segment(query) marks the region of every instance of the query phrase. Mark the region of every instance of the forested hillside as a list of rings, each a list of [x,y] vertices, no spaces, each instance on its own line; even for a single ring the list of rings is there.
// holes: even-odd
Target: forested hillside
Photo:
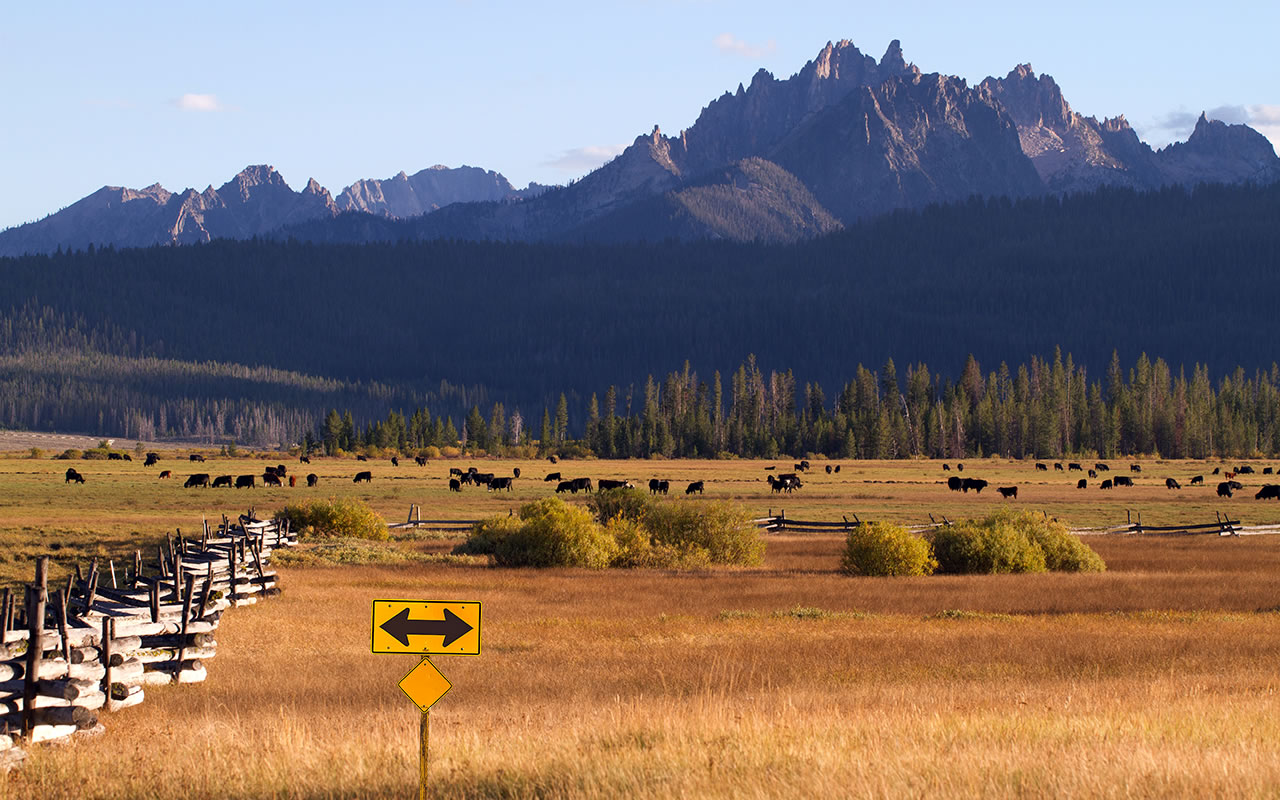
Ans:
[[[407,242],[354,246],[255,241],[129,250],[102,250],[0,260],[0,305],[14,321],[22,308],[52,310],[37,332],[8,334],[3,345],[6,425],[80,427],[87,412],[34,413],[29,404],[57,396],[49,386],[126,385],[138,374],[169,374],[130,385],[147,397],[212,396],[176,361],[244,366],[201,368],[231,398],[256,396],[307,410],[351,407],[381,418],[388,408],[426,405],[449,415],[498,401],[532,419],[565,392],[574,420],[584,420],[589,396],[610,385],[629,387],[688,360],[701,375],[731,371],[752,353],[763,370],[791,370],[799,381],[839,387],[860,364],[925,363],[957,370],[971,353],[984,365],[1019,364],[1061,346],[1092,379],[1102,374],[1115,350],[1130,365],[1144,352],[1174,365],[1210,364],[1214,380],[1236,367],[1269,369],[1276,356],[1271,331],[1280,275],[1280,185],[1161,190],[1153,193],[1112,190],[1064,198],[981,201],[900,213],[803,244],[771,246],[711,242],[601,245],[450,242]],[[163,360],[144,368],[49,356],[63,327],[81,332],[76,352]],[[310,387],[305,404],[278,389],[326,379],[366,397],[392,392],[392,403],[339,402]],[[223,379],[218,370],[260,368],[296,375],[287,379]]]

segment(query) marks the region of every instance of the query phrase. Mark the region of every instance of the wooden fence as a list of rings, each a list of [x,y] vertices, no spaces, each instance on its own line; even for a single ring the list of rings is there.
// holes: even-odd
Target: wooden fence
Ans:
[[[22,609],[11,589],[0,590],[0,772],[24,761],[24,745],[66,737],[79,731],[99,729],[98,712],[118,710],[143,702],[145,686],[203,681],[207,675],[205,663],[216,654],[215,633],[224,609],[253,603],[278,592],[276,573],[268,569],[271,551],[297,542],[286,525],[254,520],[251,513],[234,522],[224,517],[221,525],[212,530],[206,521],[199,539],[170,535],[158,549],[153,563],[136,550],[133,564],[124,566],[119,574],[113,561],[104,568],[96,559],[83,572],[79,564],[64,586],[50,586],[47,556],[37,559],[35,581],[27,587]]]
[[[770,508],[768,516],[752,520],[760,529],[770,533],[787,532],[817,532],[826,533],[838,531],[847,531],[867,521],[860,520],[857,514],[853,514],[851,519],[847,516],[842,516],[842,521],[809,521],[787,518],[784,509],[775,516]],[[917,533],[952,524],[944,516],[939,522],[930,514],[930,522],[906,526],[909,531]]]

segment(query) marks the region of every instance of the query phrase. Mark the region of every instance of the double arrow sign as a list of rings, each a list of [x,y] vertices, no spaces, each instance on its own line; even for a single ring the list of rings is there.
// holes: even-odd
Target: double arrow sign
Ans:
[[[400,681],[400,687],[425,712],[452,686],[425,656],[434,655],[479,655],[481,604],[477,602],[398,600],[375,600],[373,604],[372,653],[418,654],[424,656],[420,663]]]

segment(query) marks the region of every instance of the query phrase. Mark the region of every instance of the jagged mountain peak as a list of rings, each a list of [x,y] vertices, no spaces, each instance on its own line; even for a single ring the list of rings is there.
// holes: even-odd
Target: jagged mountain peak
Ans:
[[[216,191],[223,196],[234,195],[239,197],[246,202],[257,187],[277,187],[289,190],[288,185],[281,174],[269,165],[249,165]]]

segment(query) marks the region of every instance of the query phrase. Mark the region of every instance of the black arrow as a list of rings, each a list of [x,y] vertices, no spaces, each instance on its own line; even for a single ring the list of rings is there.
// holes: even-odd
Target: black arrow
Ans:
[[[443,612],[444,618],[440,620],[420,619],[410,619],[410,609],[404,608],[393,618],[383,623],[380,627],[404,646],[408,647],[410,635],[444,636],[441,647],[446,647],[473,629],[471,625],[446,608]]]

